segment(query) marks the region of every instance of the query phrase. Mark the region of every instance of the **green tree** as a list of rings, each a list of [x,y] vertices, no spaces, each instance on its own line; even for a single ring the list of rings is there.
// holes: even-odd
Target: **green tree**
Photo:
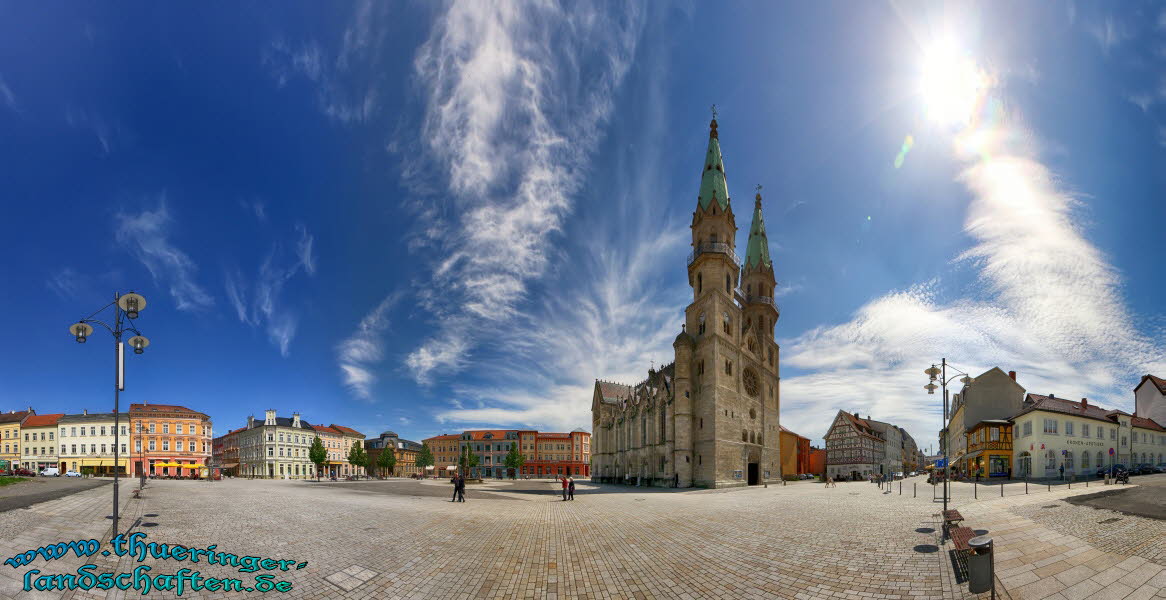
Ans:
[[[322,443],[321,439],[317,435],[313,441],[312,445],[309,450],[309,460],[315,464],[317,472],[317,480],[320,481],[320,473],[323,465],[327,460],[327,452]]]
[[[427,443],[423,443],[421,449],[418,453],[415,460],[415,466],[420,472],[424,473],[426,467],[434,465],[435,463],[433,455]]]
[[[387,469],[391,476],[393,472],[397,461],[395,457],[395,453],[392,447],[386,447],[377,457],[376,465],[381,469],[382,477]]]
[[[525,456],[519,452],[516,443],[512,443],[509,452],[505,458],[505,465],[508,469],[512,469],[511,478],[515,478],[525,462]]]
[[[348,462],[355,467],[367,468],[368,464],[368,456],[364,448],[362,443],[356,443],[351,446],[348,456]]]

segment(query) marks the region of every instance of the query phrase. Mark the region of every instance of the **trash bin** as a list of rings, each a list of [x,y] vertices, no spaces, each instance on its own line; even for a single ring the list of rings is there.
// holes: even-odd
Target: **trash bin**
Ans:
[[[967,560],[969,587],[969,592],[978,594],[990,591],[993,587],[993,545],[992,538],[985,536],[972,537],[968,542],[970,550]]]

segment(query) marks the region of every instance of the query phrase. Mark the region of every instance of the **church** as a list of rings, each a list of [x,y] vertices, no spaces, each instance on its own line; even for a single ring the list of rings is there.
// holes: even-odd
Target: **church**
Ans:
[[[632,385],[596,379],[593,394],[592,478],[596,481],[658,486],[722,488],[780,481],[780,438],[779,349],[773,334],[780,313],[773,297],[776,283],[763,220],[760,187],[755,199],[744,260],[736,252],[736,227],[714,115],[701,177],[699,193],[691,225],[692,251],[687,260],[687,278],[693,293],[681,331],[674,341],[674,362],[648,370],[646,379]]]

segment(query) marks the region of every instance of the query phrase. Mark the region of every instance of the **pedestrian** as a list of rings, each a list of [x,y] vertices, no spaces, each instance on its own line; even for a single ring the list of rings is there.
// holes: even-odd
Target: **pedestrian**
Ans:
[[[576,487],[574,482],[573,478],[569,478],[568,487],[568,492],[569,500],[573,500]]]
[[[1064,478],[1064,465],[1062,464],[1059,468],[1060,475],[1060,479],[1063,480]]]
[[[457,489],[458,501],[464,503],[465,501],[465,480],[464,475],[459,475],[458,478]]]
[[[563,501],[567,501],[568,491],[568,482],[566,477],[560,476],[561,485],[562,489]]]
[[[455,473],[451,478],[450,482],[453,487],[453,492],[450,502],[457,502],[459,484],[458,483],[458,477]]]

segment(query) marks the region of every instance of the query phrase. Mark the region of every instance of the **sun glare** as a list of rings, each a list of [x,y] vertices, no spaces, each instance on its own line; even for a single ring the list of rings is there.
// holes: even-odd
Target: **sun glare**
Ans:
[[[939,44],[924,55],[920,91],[929,120],[947,127],[964,127],[972,120],[989,86],[987,74],[968,56],[957,50],[953,44]]]

